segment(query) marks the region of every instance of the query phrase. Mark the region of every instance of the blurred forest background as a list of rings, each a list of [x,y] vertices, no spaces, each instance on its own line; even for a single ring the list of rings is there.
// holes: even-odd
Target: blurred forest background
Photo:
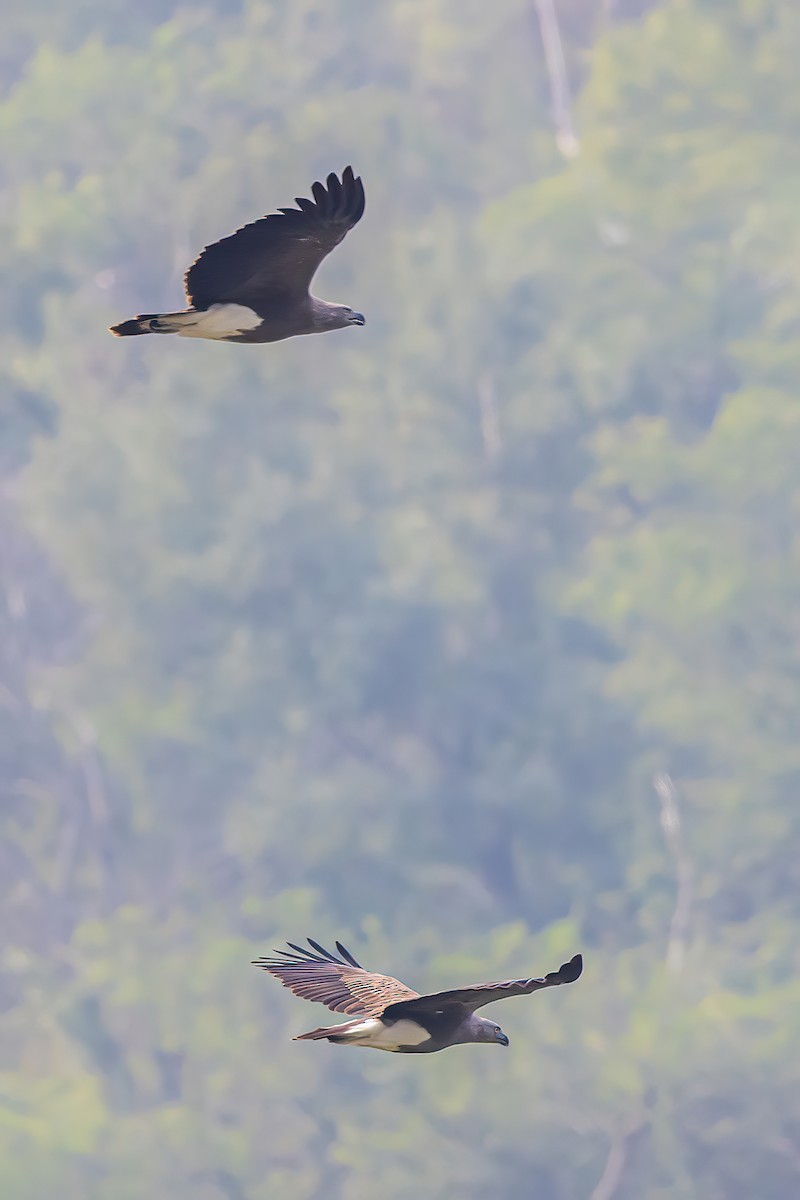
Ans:
[[[579,155],[561,155],[534,0],[71,0],[29,0],[5,14],[0,59],[1,676],[0,1195],[6,1200],[368,1200],[754,1200],[800,1195],[800,737],[800,141],[800,5],[786,0],[558,0]],[[318,277],[317,292],[365,311],[367,328],[257,348],[160,338],[114,342],[105,327],[138,311],[181,307],[180,275],[198,249],[351,162],[366,180],[367,216]],[[509,1051],[464,1047],[422,1060],[289,1041],[326,1017],[248,964],[259,952],[306,935],[345,941],[362,961],[422,989],[547,971],[581,949],[587,966],[580,984],[492,1010],[512,1039]]]

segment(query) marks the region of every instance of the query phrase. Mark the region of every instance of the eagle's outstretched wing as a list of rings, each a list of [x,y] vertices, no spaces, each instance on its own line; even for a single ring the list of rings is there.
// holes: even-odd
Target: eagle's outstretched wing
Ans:
[[[265,957],[255,960],[255,964],[270,972],[295,994],[309,1000],[324,1003],[331,1011],[367,1017],[380,1016],[388,1006],[400,1001],[417,999],[419,994],[392,977],[366,971],[337,940],[336,945],[342,959],[337,958],[309,937],[311,951],[287,942],[293,952],[273,951],[274,957]]]
[[[512,996],[525,995],[541,989],[574,982],[580,977],[583,967],[582,955],[577,954],[567,963],[563,964],[558,970],[540,978],[521,979],[502,982],[487,983],[420,996],[416,999],[399,1000],[386,1008],[386,1015],[394,1017],[405,1016],[413,1017],[414,1012],[421,1014],[426,1011],[437,1012],[455,1005],[469,1012],[498,1000]]]
[[[365,209],[365,196],[362,182],[349,165],[343,172],[341,181],[333,172],[327,178],[327,187],[318,181],[312,185],[313,200],[296,198],[297,208],[283,208],[241,228],[231,235],[205,248],[185,274],[184,284],[189,304],[200,310],[217,303],[235,303],[258,307],[258,302],[302,300],[319,265],[360,219]]]

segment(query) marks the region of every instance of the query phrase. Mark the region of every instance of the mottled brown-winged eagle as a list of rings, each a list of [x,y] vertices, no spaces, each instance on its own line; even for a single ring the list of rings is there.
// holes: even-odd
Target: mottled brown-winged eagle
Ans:
[[[327,177],[326,186],[316,181],[311,188],[315,200],[296,198],[297,208],[283,208],[239,229],[233,234],[205,248],[185,274],[184,286],[189,308],[182,312],[139,315],[110,328],[111,333],[121,337],[158,333],[242,343],[268,343],[300,335],[365,324],[364,316],[350,307],[321,300],[310,294],[310,284],[320,264],[362,217],[366,203],[363,184],[348,165],[340,180],[333,172]]]
[[[310,951],[289,942],[290,951],[273,951],[273,956],[254,960],[298,996],[322,1003],[332,1010],[355,1018],[333,1026],[317,1028],[294,1040],[318,1040],[401,1053],[433,1053],[457,1044],[474,1043],[509,1044],[509,1040],[498,1024],[475,1014],[478,1008],[510,996],[525,995],[541,989],[574,982],[582,974],[582,957],[579,953],[556,971],[542,977],[481,984],[421,996],[392,977],[366,971],[337,940],[338,958],[309,938]]]

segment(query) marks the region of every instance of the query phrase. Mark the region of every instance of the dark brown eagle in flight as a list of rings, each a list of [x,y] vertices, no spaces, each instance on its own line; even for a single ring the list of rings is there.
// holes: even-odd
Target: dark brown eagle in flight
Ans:
[[[366,205],[363,184],[348,165],[340,179],[331,172],[325,184],[316,181],[311,188],[315,200],[296,198],[297,208],[283,208],[244,227],[220,241],[205,248],[186,273],[184,283],[189,308],[182,312],[140,315],[111,327],[110,331],[118,337],[157,333],[244,343],[273,342],[300,335],[365,324],[364,316],[350,307],[321,300],[310,294],[310,284],[323,259],[342,241],[349,230],[361,219]]]
[[[509,1040],[498,1024],[476,1015],[476,1009],[506,997],[529,994],[541,989],[574,982],[582,974],[582,957],[579,953],[558,969],[544,977],[480,984],[427,995],[418,994],[394,978],[366,971],[337,940],[338,958],[309,938],[310,951],[288,942],[291,951],[272,951],[275,956],[254,960],[298,996],[325,1004],[332,1011],[346,1014],[354,1018],[338,1025],[317,1028],[293,1040],[327,1040],[332,1043],[373,1048],[397,1053],[432,1053],[457,1044],[480,1042],[508,1046]]]

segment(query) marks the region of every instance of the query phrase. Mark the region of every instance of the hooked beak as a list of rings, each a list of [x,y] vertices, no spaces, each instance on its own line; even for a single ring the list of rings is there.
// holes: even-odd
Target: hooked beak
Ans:
[[[356,312],[354,312],[350,315],[349,322],[363,327],[366,323],[365,318],[363,314]]]
[[[505,1047],[509,1047],[509,1038],[502,1031],[498,1031],[496,1035],[496,1039],[498,1043]]]

